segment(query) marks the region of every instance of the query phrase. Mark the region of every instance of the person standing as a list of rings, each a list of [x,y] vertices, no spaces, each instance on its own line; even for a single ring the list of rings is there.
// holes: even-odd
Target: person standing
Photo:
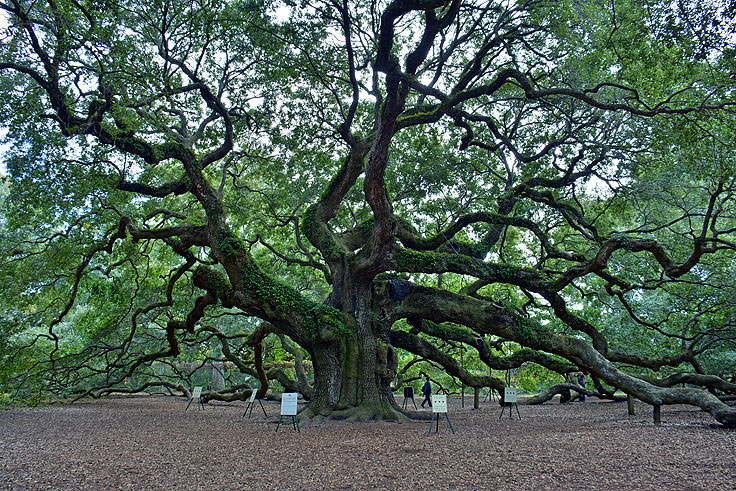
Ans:
[[[580,370],[577,374],[577,381],[580,386],[584,389],[586,388],[585,374],[581,371]],[[581,402],[585,402],[586,398],[585,394],[581,392],[580,395],[579,399]]]
[[[430,400],[431,390],[430,378],[427,374],[426,379],[426,380],[423,386],[422,391],[423,394],[425,398],[421,404],[422,409],[423,408],[425,403],[429,403],[429,407],[431,408],[432,407],[431,398]]]

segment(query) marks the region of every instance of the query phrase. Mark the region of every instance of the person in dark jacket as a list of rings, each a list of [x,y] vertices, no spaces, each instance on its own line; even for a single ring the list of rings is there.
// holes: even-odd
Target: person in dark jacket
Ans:
[[[584,389],[586,388],[585,374],[581,371],[577,373],[577,380],[579,385]],[[584,393],[580,393],[579,399],[581,402],[585,402],[586,398],[585,394]]]
[[[432,407],[431,398],[430,400],[431,391],[431,387],[430,380],[429,376],[426,376],[426,380],[423,386],[422,391],[423,394],[425,398],[421,404],[421,407],[424,408],[424,403],[429,403],[429,407],[431,408]]]

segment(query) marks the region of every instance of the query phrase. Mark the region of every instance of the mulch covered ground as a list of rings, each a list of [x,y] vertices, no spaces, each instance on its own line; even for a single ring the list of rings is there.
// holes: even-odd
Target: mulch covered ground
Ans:
[[[452,435],[444,417],[436,431],[427,436],[428,422],[341,424],[313,424],[295,432],[289,422],[276,431],[279,409],[277,402],[264,402],[269,418],[265,418],[257,405],[252,418],[241,418],[245,403],[212,403],[202,412],[191,408],[185,412],[186,400],[159,396],[137,396],[32,409],[0,411],[0,489],[66,489],[73,488],[114,489],[398,489],[486,489],[503,488],[536,489],[736,489],[736,431],[716,426],[712,417],[689,406],[663,406],[661,426],[651,424],[651,407],[638,403],[635,416],[628,416],[625,403],[589,402],[520,407],[522,420],[510,419],[507,411],[500,421],[498,404],[485,401],[479,410],[472,410],[472,401],[460,408],[460,399],[451,399],[449,416],[457,434]]]

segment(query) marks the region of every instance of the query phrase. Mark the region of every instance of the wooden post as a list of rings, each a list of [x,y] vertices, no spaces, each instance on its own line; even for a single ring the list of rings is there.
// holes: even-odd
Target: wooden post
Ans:
[[[478,387],[474,387],[474,409],[479,409],[480,393],[480,388]]]
[[[634,404],[634,398],[631,394],[627,394],[628,410],[628,414],[631,415],[635,415]]]
[[[661,406],[655,404],[653,407],[653,416],[654,424],[657,425],[661,424]]]
[[[461,385],[461,407],[464,408],[464,404],[465,388],[464,382],[462,382]],[[464,371],[464,346],[462,343],[460,347],[461,351],[461,366]]]

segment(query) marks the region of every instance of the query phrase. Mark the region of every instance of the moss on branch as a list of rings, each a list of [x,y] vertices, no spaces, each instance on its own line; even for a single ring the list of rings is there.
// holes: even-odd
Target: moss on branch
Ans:
[[[310,332],[314,338],[327,338],[335,336],[347,336],[352,334],[353,330],[349,328],[342,313],[338,310],[332,307],[306,299],[296,290],[275,280],[261,271],[253,262],[243,265],[243,288],[258,297],[283,313],[289,315],[297,314],[303,317],[302,323]]]
[[[473,258],[459,254],[436,252],[422,252],[406,248],[399,248],[394,251],[393,257],[398,271],[413,272],[436,273],[450,272],[472,276],[492,282],[498,282],[516,285],[538,292],[547,291],[552,281],[544,272],[502,263],[489,263]]]
[[[246,250],[246,244],[231,230],[227,228],[221,230],[217,238],[217,245],[220,250],[226,257],[235,255]]]

